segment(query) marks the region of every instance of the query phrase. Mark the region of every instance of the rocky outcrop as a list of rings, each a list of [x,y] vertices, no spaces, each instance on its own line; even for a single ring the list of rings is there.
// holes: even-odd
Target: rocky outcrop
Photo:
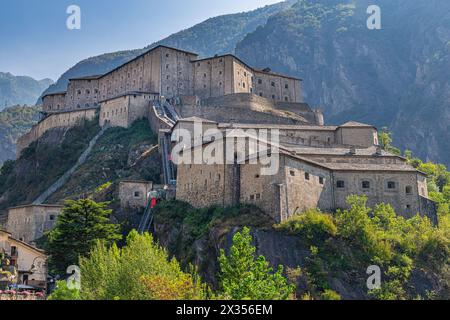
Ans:
[[[301,0],[290,9],[277,14],[270,18],[265,26],[248,35],[237,45],[236,52],[239,57],[259,67],[271,66],[273,70],[303,78],[305,100],[312,105],[322,107],[328,123],[341,123],[351,120],[374,124],[380,128],[386,126],[394,132],[394,143],[403,149],[411,149],[416,156],[450,165],[449,133],[448,126],[450,119],[450,23],[450,2],[437,0],[399,1],[381,0],[376,3],[381,9],[382,30],[369,30],[366,26],[368,6],[375,3],[367,0]]]

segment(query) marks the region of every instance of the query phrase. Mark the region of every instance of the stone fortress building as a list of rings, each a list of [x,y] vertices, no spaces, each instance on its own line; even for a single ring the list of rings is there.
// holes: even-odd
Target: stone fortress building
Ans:
[[[348,207],[346,200],[349,195],[365,195],[368,199],[368,205],[372,207],[379,203],[390,203],[397,213],[409,219],[418,213],[428,216],[432,222],[437,223],[436,210],[433,203],[428,198],[426,175],[418,171],[408,164],[406,159],[383,151],[378,145],[378,137],[376,127],[355,122],[349,122],[340,126],[282,125],[267,125],[216,123],[203,120],[206,129],[210,130],[213,126],[223,133],[224,139],[231,139],[235,145],[235,163],[214,164],[202,163],[182,164],[178,166],[176,199],[188,202],[197,207],[207,207],[216,205],[226,207],[243,203],[256,205],[272,216],[278,223],[306,210],[314,208],[329,212]],[[258,133],[262,128],[269,131],[277,128],[280,132],[277,154],[279,158],[279,167],[274,175],[262,175],[263,161],[250,162],[251,158],[268,157],[267,153],[261,155],[254,143],[252,150],[250,140],[261,143]],[[205,154],[205,148],[217,151],[223,149],[226,142],[217,139],[211,142],[207,139],[203,144],[192,143],[192,147],[183,150],[195,154],[197,149],[202,148],[201,153]],[[180,120],[173,128],[172,135],[180,129],[192,131],[193,140],[199,140],[193,133],[194,122],[200,123],[201,119],[193,118]],[[265,139],[262,146],[271,146]],[[238,137],[243,143],[239,148]]]
[[[129,127],[136,119],[147,118],[154,132],[159,132],[160,149],[165,173],[175,172],[176,176],[164,178],[168,185],[176,179],[176,198],[197,207],[217,205],[226,207],[242,203],[257,205],[278,221],[282,221],[313,207],[329,212],[346,206],[346,197],[353,194],[366,195],[370,206],[383,202],[391,204],[398,214],[407,217],[420,213],[437,223],[435,203],[428,199],[426,176],[409,165],[405,158],[382,151],[379,145],[377,128],[352,121],[338,126],[325,125],[322,111],[313,109],[303,101],[301,79],[272,72],[269,68],[259,69],[251,67],[232,54],[200,59],[197,54],[164,46],[158,46],[103,75],[94,75],[69,80],[67,91],[43,96],[43,119],[18,141],[17,154],[44,134],[47,130],[58,127],[68,128],[78,125],[84,120],[98,118],[100,126]],[[227,135],[249,130],[253,133],[245,139],[261,141],[257,134],[263,130],[279,129],[280,135],[278,147],[279,165],[277,173],[269,176],[261,175],[262,163],[249,163],[249,158],[262,156],[258,151],[244,148],[249,154],[248,158],[240,159],[238,151],[235,163],[222,165],[200,164],[183,164],[169,171],[170,137],[179,129],[186,129],[194,134],[194,124],[199,122],[207,129],[215,128]],[[17,208],[10,211],[7,228],[17,238],[32,242],[47,228],[48,216],[31,221],[23,211],[30,210]],[[122,207],[144,207],[149,186],[147,182],[125,182],[121,184]],[[191,148],[208,148],[221,141],[205,142]]]

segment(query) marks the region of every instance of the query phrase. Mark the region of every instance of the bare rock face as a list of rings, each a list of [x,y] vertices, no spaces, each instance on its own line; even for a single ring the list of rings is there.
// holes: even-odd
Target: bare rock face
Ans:
[[[290,8],[271,17],[265,26],[248,35],[237,45],[236,54],[246,61],[260,67],[269,66],[274,70],[303,78],[305,101],[314,106],[322,106],[327,122],[337,124],[352,120],[371,123],[379,127],[388,126],[394,133],[394,143],[403,148],[411,149],[416,156],[450,165],[449,128],[450,110],[450,2],[437,0],[399,1],[381,0],[376,3],[381,8],[382,30],[369,30],[366,26],[368,15],[365,10],[374,2],[366,0],[301,0]]]

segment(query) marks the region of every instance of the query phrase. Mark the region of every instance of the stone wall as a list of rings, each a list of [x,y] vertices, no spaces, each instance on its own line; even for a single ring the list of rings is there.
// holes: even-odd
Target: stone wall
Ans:
[[[19,157],[23,150],[29,146],[33,142],[38,140],[45,132],[53,128],[57,128],[61,127],[68,128],[76,126],[80,124],[85,120],[91,120],[95,118],[97,114],[97,109],[90,108],[92,109],[86,109],[73,111],[69,111],[52,114],[42,120],[37,124],[33,126],[29,132],[19,138],[16,145],[17,151],[17,157]]]
[[[63,206],[49,205],[30,205],[21,207],[11,208],[8,210],[7,231],[11,233],[12,237],[25,242],[30,243],[42,237],[45,232],[51,230],[56,222],[58,216],[61,212]]]
[[[340,127],[336,132],[337,141],[339,144],[346,145],[357,146],[366,148],[371,146],[378,145],[378,141],[377,130],[373,127]]]
[[[270,99],[275,101],[294,102],[303,102],[303,97],[301,89],[301,81],[297,79],[267,72],[255,71],[254,76],[254,87],[253,92],[258,95],[262,97]]]
[[[60,93],[50,94],[43,97],[43,111],[47,113],[59,112],[62,111],[66,110],[66,93],[64,92],[65,93]]]
[[[233,182],[233,173],[232,166],[222,165],[194,165],[184,164],[177,167],[177,191],[176,196],[177,200],[185,201],[191,204],[195,207],[209,207],[214,205],[223,206],[229,206],[233,204],[233,190],[235,190]]]
[[[231,94],[219,97],[210,98],[202,100],[200,104],[185,104],[176,107],[183,118],[196,116],[220,122],[262,123],[271,124],[314,124],[315,118],[314,111],[302,104],[296,104],[299,108],[297,113],[290,112],[285,110],[278,110],[276,104],[269,100],[249,93],[241,93],[237,94]]]
[[[97,107],[100,99],[99,84],[99,80],[95,78],[82,78],[78,79],[71,79],[68,86],[67,90],[66,99],[66,109],[73,110]]]
[[[100,102],[100,115],[99,120],[100,126],[104,126],[107,123],[113,126],[117,126],[127,128],[135,121],[141,118],[148,118],[152,102],[158,98],[158,95],[150,93],[131,93],[119,97]]]
[[[147,205],[149,200],[148,197],[148,193],[152,190],[153,186],[153,182],[143,181],[121,181],[119,184],[119,196],[122,209],[123,208],[145,208]]]
[[[333,177],[335,188],[335,206],[338,208],[347,208],[346,199],[349,195],[364,195],[368,197],[368,206],[372,207],[380,203],[386,203],[392,205],[397,214],[401,215],[407,218],[411,218],[421,211],[419,200],[418,180],[416,172],[375,172],[368,171],[358,172],[348,171],[344,172],[336,171]],[[345,187],[337,187],[338,181],[343,181]],[[367,189],[363,188],[363,181],[369,182]],[[389,183],[393,183],[394,188],[389,188]]]

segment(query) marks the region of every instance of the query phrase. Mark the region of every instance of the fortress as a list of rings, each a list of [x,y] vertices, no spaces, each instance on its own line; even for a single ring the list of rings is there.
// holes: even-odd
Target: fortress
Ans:
[[[43,96],[43,119],[17,142],[17,155],[51,128],[70,128],[87,119],[98,119],[100,127],[109,126],[129,127],[136,119],[147,118],[154,133],[159,133],[159,137],[165,183],[176,187],[176,198],[197,207],[216,205],[225,207],[242,203],[254,204],[268,213],[278,222],[314,207],[328,212],[347,207],[346,198],[351,194],[367,195],[369,207],[382,202],[391,204],[398,214],[408,218],[418,214],[428,216],[433,223],[437,223],[436,205],[428,198],[426,176],[409,165],[405,158],[380,150],[377,129],[370,125],[354,122],[333,126],[325,125],[323,113],[303,102],[301,79],[272,72],[269,68],[259,69],[251,67],[232,54],[199,59],[197,54],[164,46],[158,46],[104,75],[94,75],[69,80],[67,91]],[[195,123],[201,123],[204,129],[216,129],[228,137],[241,132],[253,132],[245,139],[261,141],[258,135],[261,131],[277,129],[280,135],[278,144],[279,168],[276,174],[265,176],[260,174],[262,163],[249,163],[249,158],[263,158],[259,151],[245,147],[237,153],[233,163],[219,164],[181,164],[174,168],[170,154],[174,134],[181,129],[192,132],[194,142],[183,151],[208,148],[221,142],[198,140],[194,129]],[[137,199],[122,199],[125,204],[143,206],[146,182],[141,182],[132,193]],[[14,208],[8,216],[19,238],[26,236],[13,214],[21,208]],[[245,151],[250,157],[240,157],[240,151]],[[125,183],[120,189],[126,194]]]

